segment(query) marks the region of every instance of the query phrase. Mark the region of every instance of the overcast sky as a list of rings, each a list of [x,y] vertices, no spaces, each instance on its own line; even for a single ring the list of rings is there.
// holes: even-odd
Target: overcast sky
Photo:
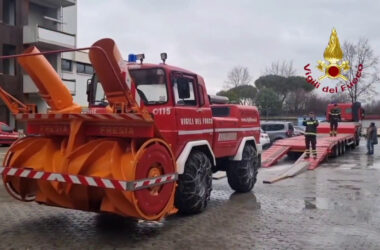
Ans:
[[[224,87],[228,71],[238,65],[247,66],[254,79],[257,79],[272,62],[292,59],[299,75],[304,74],[303,66],[308,63],[314,64],[323,59],[323,52],[327,44],[332,28],[336,27],[340,41],[356,41],[361,37],[367,37],[376,54],[380,55],[380,1],[368,0],[322,0],[314,1],[296,0],[279,1],[231,0],[226,1],[188,0],[134,0],[78,0],[78,46],[88,46],[100,38],[109,37],[115,40],[125,59],[129,53],[145,53],[146,61],[154,63],[160,62],[160,52],[168,52],[168,63],[196,72],[204,77],[210,93],[215,93]]]

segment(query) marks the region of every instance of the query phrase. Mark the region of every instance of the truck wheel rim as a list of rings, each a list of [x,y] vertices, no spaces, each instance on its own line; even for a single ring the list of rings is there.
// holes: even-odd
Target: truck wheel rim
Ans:
[[[139,149],[139,152],[136,158],[135,179],[143,179],[156,176],[163,175],[175,172],[175,165],[172,156],[166,147],[161,143],[156,141],[145,147]],[[146,189],[138,190],[134,192],[134,196],[137,202],[138,209],[146,216],[152,216],[162,213],[167,205],[174,192],[175,182],[169,182],[161,185]]]

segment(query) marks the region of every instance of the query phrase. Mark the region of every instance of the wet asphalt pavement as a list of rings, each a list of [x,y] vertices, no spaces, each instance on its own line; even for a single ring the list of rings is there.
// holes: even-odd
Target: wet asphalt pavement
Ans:
[[[291,161],[284,159],[278,166],[260,170],[258,180],[253,192],[244,194],[236,194],[231,191],[225,178],[213,181],[213,191],[209,206],[204,213],[191,216],[172,216],[161,222],[138,222],[122,218],[38,205],[34,203],[23,203],[11,199],[0,183],[0,249],[108,249],[125,248],[148,249],[380,249],[380,146],[375,147],[375,156],[365,156],[364,139],[362,145],[354,151],[349,151],[342,157],[330,159],[314,171],[309,171],[291,179],[284,180],[274,184],[262,184],[263,179],[278,174],[291,165]],[[0,148],[0,159],[5,152],[6,148]]]

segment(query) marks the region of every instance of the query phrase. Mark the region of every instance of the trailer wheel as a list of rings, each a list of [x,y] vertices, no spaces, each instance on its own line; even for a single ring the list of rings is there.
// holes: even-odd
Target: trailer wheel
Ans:
[[[355,146],[359,146],[360,142],[360,137],[358,136],[355,140]]]
[[[346,143],[347,145],[346,141],[343,141],[342,144],[342,154],[345,154],[346,150]]]
[[[337,144],[333,147],[331,156],[334,157],[338,157],[339,155],[340,150],[339,149],[339,144]]]
[[[180,213],[185,214],[193,214],[201,212],[205,209],[210,198],[212,187],[212,166],[210,160],[207,155],[200,151],[193,151],[190,155],[186,162],[185,167],[184,173],[178,177],[178,185],[175,198],[175,205],[179,210]]]
[[[339,149],[339,156],[343,155],[343,143],[341,142],[338,143]]]
[[[227,175],[229,184],[232,189],[238,192],[249,192],[253,187],[256,182],[257,175],[259,166],[259,162],[255,148],[251,144],[246,144],[243,151],[242,161],[231,161],[227,169]]]

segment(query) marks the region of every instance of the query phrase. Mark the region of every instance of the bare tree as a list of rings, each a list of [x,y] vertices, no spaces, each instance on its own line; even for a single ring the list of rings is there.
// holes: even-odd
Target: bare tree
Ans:
[[[372,102],[364,106],[365,113],[368,114],[378,114],[378,112],[380,109],[380,101],[372,101]]]
[[[246,85],[250,84],[252,80],[252,76],[251,76],[247,67],[239,66],[235,66],[228,74],[227,79],[225,82],[227,86],[226,87],[232,88],[237,87],[242,85]]]
[[[285,60],[281,62],[280,61],[274,62],[268,67],[267,67],[265,71],[265,75],[279,75],[284,77],[288,77],[293,76],[296,74],[296,71],[293,66],[293,61],[285,61]]]
[[[353,85],[351,88],[347,88],[348,92],[347,92],[352,102],[355,102],[365,98],[370,98],[376,93],[375,88],[375,84],[379,82],[380,78],[377,72],[377,68],[379,60],[379,58],[375,55],[373,50],[370,46],[367,39],[362,38],[355,44],[351,42],[344,42],[343,47],[344,56],[343,60],[348,60],[351,65],[350,69],[344,74],[347,78],[349,82],[340,82],[340,84],[347,84],[351,83],[356,76],[358,69],[359,64],[363,65],[363,69],[358,83]]]
[[[253,106],[254,104],[254,100],[251,98],[241,98],[239,103],[240,105],[249,106]]]

